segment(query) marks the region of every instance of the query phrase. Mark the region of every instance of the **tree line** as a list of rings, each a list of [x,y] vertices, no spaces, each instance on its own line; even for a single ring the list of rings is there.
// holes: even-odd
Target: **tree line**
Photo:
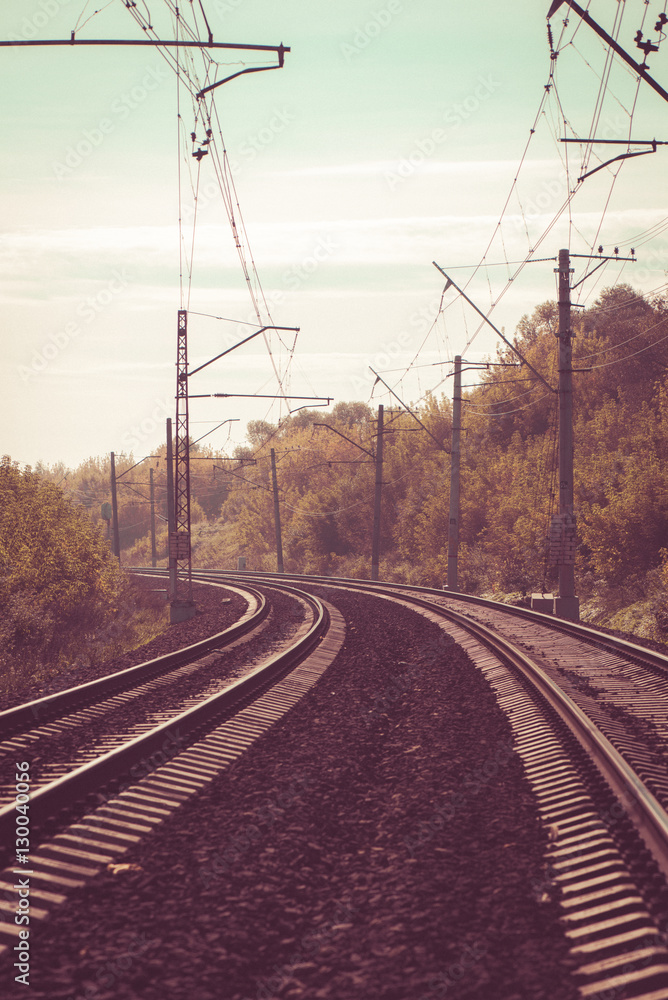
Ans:
[[[657,630],[668,629],[665,594],[668,586],[668,300],[645,297],[625,284],[605,290],[591,307],[573,316],[574,377],[575,506],[578,525],[577,578],[579,596],[607,612],[636,603],[650,609]],[[302,410],[277,425],[258,420],[248,425],[247,443],[229,456],[195,445],[191,465],[194,565],[235,568],[241,555],[250,569],[276,570],[276,544],[270,454],[275,452],[285,571],[363,577],[370,576],[377,414],[375,403],[340,402],[330,410]],[[549,561],[549,527],[556,505],[558,398],[503,344],[483,371],[465,373],[463,392],[459,588],[469,593],[511,595],[517,600],[555,587],[556,571]],[[452,389],[447,379],[441,390],[425,397],[408,412],[397,405],[385,409],[380,578],[440,587],[447,577]],[[157,560],[163,565],[167,557],[165,448],[155,458],[138,465],[119,487],[122,558],[127,563],[150,563],[148,464],[154,465]],[[518,323],[514,343],[530,364],[552,386],[558,385],[557,305],[547,301]],[[40,470],[49,477],[66,476],[66,488],[100,521],[99,502],[109,497],[109,465],[106,459],[92,459],[76,470]],[[134,456],[121,456],[119,475],[134,463]]]
[[[22,468],[5,455],[0,461],[0,691],[0,701],[15,700],[28,690],[34,692],[61,670],[72,674],[79,662],[82,666],[148,640],[166,624],[164,609],[148,607],[119,568],[102,533],[83,506],[65,495],[61,486],[43,471]]]

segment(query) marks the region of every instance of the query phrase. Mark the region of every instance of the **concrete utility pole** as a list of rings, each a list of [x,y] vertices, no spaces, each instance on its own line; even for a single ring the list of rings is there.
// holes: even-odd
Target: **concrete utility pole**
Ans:
[[[152,467],[149,470],[150,494],[150,519],[151,541],[151,553],[152,567],[155,568],[157,564],[156,537],[155,510],[154,475],[154,471]]]
[[[111,451],[110,456],[111,462],[110,479],[112,502],[112,552],[118,559],[120,565],[120,544],[118,515],[117,492],[115,465],[115,454]]]
[[[558,314],[559,318],[559,512],[552,527],[552,539],[559,570],[559,593],[554,602],[554,614],[562,618],[575,621],[579,620],[579,600],[575,595],[574,569],[576,540],[576,523],[574,510],[573,461],[574,450],[573,432],[572,343],[571,339],[570,258],[569,250],[563,248],[559,253],[558,279],[559,283]]]
[[[380,542],[382,495],[383,475],[383,445],[384,423],[384,405],[378,404],[377,437],[375,453],[375,484],[374,507],[374,517],[372,537],[372,553],[371,580],[379,580]]]
[[[376,450],[371,451],[356,442],[335,428],[327,424],[317,423],[312,426],[317,427],[324,427],[333,432],[367,455],[375,467],[374,520],[373,518],[372,536],[371,580],[378,580],[380,553],[380,532],[382,497],[383,453],[384,423],[383,424],[384,411],[383,405],[380,404],[378,409],[377,440]]]
[[[458,591],[458,557],[460,492],[461,418],[462,393],[461,388],[461,372],[462,360],[461,356],[456,356],[454,360],[455,365],[454,378],[452,424],[450,495],[449,526],[448,535],[448,567],[447,586],[449,590]]]
[[[167,475],[167,505],[168,537],[170,541],[175,531],[174,482],[172,431],[172,423],[171,418],[166,418],[166,453]],[[177,566],[176,555],[170,542],[168,549],[168,601],[174,601],[176,594],[176,578]]]
[[[280,512],[277,478],[276,467],[275,451],[272,447],[270,454],[271,460],[272,484],[274,507],[274,512],[276,543],[277,565],[277,573],[284,573]]]

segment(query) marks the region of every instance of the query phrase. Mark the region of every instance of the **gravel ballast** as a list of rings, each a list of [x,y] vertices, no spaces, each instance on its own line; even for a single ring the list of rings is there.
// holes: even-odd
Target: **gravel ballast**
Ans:
[[[205,639],[233,625],[244,613],[248,605],[240,595],[220,587],[198,584],[193,586],[193,597],[197,610],[196,615],[188,621],[173,625],[166,624],[164,631],[147,643],[128,652],[98,663],[82,663],[53,677],[47,682],[36,682],[17,699],[8,697],[1,700],[0,711],[18,704],[49,695],[86,682],[97,679],[179,649],[183,646]],[[137,576],[133,579],[138,587],[147,590],[155,587],[159,580]]]
[[[118,1000],[432,1000],[448,996],[473,1000],[575,1000],[577,993],[568,976],[567,945],[557,921],[557,907],[543,894],[545,838],[522,767],[511,747],[511,730],[485,680],[459,648],[421,615],[373,597],[351,596],[319,589],[344,614],[349,628],[344,648],[317,686],[229,770],[173,815],[154,835],[124,858],[142,871],[101,875],[69,901],[34,939],[29,987],[15,985],[7,963],[1,967],[9,996]]]
[[[143,732],[146,726],[158,725],[165,713],[176,716],[197,699],[202,700],[221,690],[235,679],[276,652],[301,624],[304,618],[304,606],[292,596],[273,591],[270,601],[270,611],[259,631],[235,642],[230,649],[207,655],[205,665],[167,682],[169,674],[155,681],[152,689],[144,690],[133,699],[123,700],[119,705],[74,726],[54,726],[43,728],[41,738],[29,742],[24,754],[30,761],[33,787],[61,776],[64,766],[73,769],[89,760],[91,753],[108,751],[110,737],[119,744]],[[198,641],[235,623],[246,610],[246,602],[238,595],[217,587],[200,587],[198,595],[198,615],[191,621],[193,628],[188,632],[186,622],[174,627],[175,634],[168,633],[122,657],[104,664],[105,675],[132,665],[129,661],[136,659],[139,663]],[[13,757],[0,755],[0,790],[10,792],[13,798],[14,763]]]

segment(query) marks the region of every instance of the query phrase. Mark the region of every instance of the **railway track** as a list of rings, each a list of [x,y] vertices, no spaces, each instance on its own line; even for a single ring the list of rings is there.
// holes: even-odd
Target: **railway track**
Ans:
[[[254,589],[224,588],[214,583],[224,593],[235,593],[247,603],[246,611],[233,626],[200,642],[109,675],[0,712],[0,809],[14,798],[11,761],[28,752],[33,760],[32,782],[46,784],[143,732],[147,732],[158,723],[157,715],[164,715],[166,708],[164,696],[167,689],[195,673],[202,673],[206,658],[215,663],[215,653],[234,648],[235,644],[256,635],[269,615],[269,605],[263,594]],[[175,694],[171,716],[195,703],[197,694]],[[134,703],[142,707],[133,725],[127,725],[131,707]],[[151,712],[150,701],[156,694],[161,704]]]
[[[582,997],[645,1000],[668,999],[668,954],[666,947],[668,851],[665,708],[668,691],[668,659],[639,647],[546,618],[425,589],[320,578],[288,578],[276,575],[205,573],[198,578],[254,592],[255,614],[264,600],[259,590],[297,585],[300,601],[329,609],[313,616],[303,640],[309,649],[320,642],[320,652],[269,691],[247,693],[251,679],[289,669],[278,656],[220,693],[79,767],[32,795],[31,810],[50,839],[30,856],[34,914],[39,921],[73,889],[118,858],[238,756],[319,677],[343,643],[345,624],[335,609],[337,589],[374,595],[423,615],[462,646],[489,683],[512,726],[514,741],[550,839],[544,878],[534,886],[538,899],[557,894],[578,990]],[[17,931],[6,919],[17,903],[9,868],[0,875],[0,947],[10,945]],[[93,797],[103,801],[93,811],[77,806],[77,820],[55,834],[54,818],[64,803]],[[168,734],[188,717],[190,746],[164,747]],[[335,619],[335,632],[323,641],[317,629],[328,616]],[[16,756],[30,734],[23,731],[7,748]],[[136,777],[138,764],[146,773],[123,789],[121,775]],[[222,720],[214,703],[231,713],[230,699],[237,713]],[[11,807],[0,812],[0,823],[9,822]],[[75,709],[72,715],[96,711],[94,706]]]
[[[339,588],[373,594],[415,609],[444,628],[467,653],[489,681],[513,728],[516,749],[523,762],[551,840],[546,881],[537,891],[558,891],[566,935],[572,943],[573,974],[582,997],[612,996],[637,1000],[665,1000],[668,996],[668,720],[668,657],[593,630],[553,620],[547,616],[422,589],[319,578],[298,578],[302,586],[325,587],[329,596]],[[251,578],[270,580],[276,576],[253,573]]]
[[[236,759],[301,697],[320,675],[341,646],[343,625],[336,611],[312,596],[283,585],[279,591],[304,610],[303,619],[276,653],[251,649],[269,622],[269,601],[254,588],[243,588],[249,608],[237,624],[207,640],[111,676],[0,713],[0,733],[13,733],[0,744],[0,754],[16,773],[14,785],[5,784],[5,792],[14,791],[13,799],[0,809],[0,843],[14,858],[0,874],[0,955],[19,942],[17,881],[30,892],[30,919],[43,922],[53,907],[65,901],[67,892],[81,886],[104,867],[118,862],[126,851]],[[30,759],[48,754],[63,736],[80,735],[53,766],[42,769],[41,781]],[[243,666],[234,674],[212,681],[226,652],[243,647]],[[165,692],[186,678],[199,678],[195,691],[164,701]],[[140,721],[118,727],[129,703],[140,701],[143,709]],[[89,744],[90,726],[102,719],[113,719],[112,729]],[[160,705],[146,705],[156,693],[163,699]],[[29,803],[20,814],[16,806]]]

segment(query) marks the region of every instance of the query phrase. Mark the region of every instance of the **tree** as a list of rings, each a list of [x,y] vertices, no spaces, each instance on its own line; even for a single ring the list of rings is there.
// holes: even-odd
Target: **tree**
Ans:
[[[54,659],[67,645],[70,629],[82,633],[97,627],[114,612],[120,591],[118,572],[107,545],[84,509],[66,498],[61,489],[29,470],[22,470],[6,456],[0,465],[0,600],[4,609],[2,636],[6,653],[10,656],[26,647]]]

